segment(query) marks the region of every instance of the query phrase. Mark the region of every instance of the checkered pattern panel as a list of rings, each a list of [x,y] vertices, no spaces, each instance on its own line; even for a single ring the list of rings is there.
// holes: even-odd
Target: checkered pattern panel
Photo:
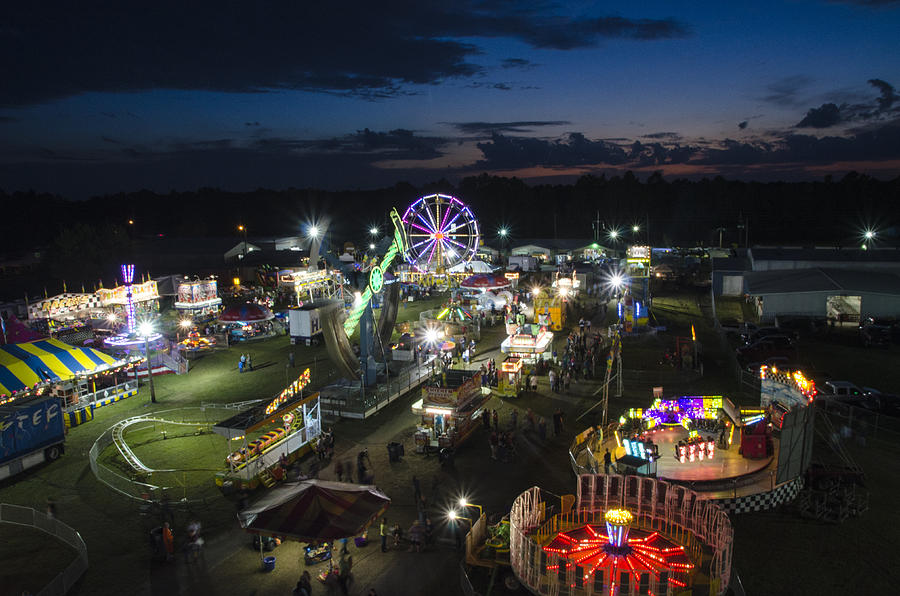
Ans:
[[[44,299],[28,305],[28,317],[30,320],[41,319],[46,319],[48,310],[44,310],[44,306],[53,311],[63,314],[68,311],[77,311],[91,309],[98,309],[102,307],[99,294],[94,293],[90,294],[86,294],[67,292],[48,299]]]
[[[741,497],[716,500],[727,512],[736,514],[752,512],[764,511],[792,501],[798,495],[804,484],[804,478],[801,476],[776,487],[774,490]]]

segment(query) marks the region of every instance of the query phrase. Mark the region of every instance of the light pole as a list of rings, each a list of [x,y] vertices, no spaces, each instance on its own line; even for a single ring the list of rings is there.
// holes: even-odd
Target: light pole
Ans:
[[[139,333],[144,338],[145,356],[147,362],[149,385],[150,383],[151,397],[151,403],[157,403],[154,384],[153,381],[152,366],[149,353],[149,338],[153,333],[153,328],[151,322],[144,322],[139,325]]]
[[[461,508],[476,507],[479,511],[479,519],[483,514],[483,510],[482,506],[466,501],[468,500],[464,497],[459,499],[459,504]]]
[[[248,245],[247,242],[247,227],[241,224],[237,227],[238,231],[242,232],[243,236],[243,246],[242,253],[243,257],[246,257]]]

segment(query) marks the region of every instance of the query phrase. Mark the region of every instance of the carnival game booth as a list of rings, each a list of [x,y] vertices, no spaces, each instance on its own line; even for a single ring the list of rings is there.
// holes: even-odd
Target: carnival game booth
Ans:
[[[552,355],[552,346],[553,334],[544,327],[536,324],[526,324],[518,327],[516,333],[507,337],[501,344],[501,352],[510,356],[516,356],[520,358],[526,363],[535,363],[541,360],[549,360]]]
[[[229,441],[229,454],[225,457],[226,470],[216,476],[216,483],[222,487],[227,479],[240,487],[255,488],[260,482],[269,488],[281,479],[284,471],[279,464],[283,455],[291,462],[308,451],[321,434],[321,418],[318,392],[304,397],[302,391],[310,382],[310,370],[306,369],[300,377],[273,399],[258,405],[216,424],[212,430]]]
[[[222,300],[218,295],[217,279],[213,278],[190,280],[186,279],[179,283],[176,300],[174,306],[177,311],[184,317],[188,318],[195,322],[205,322],[215,319],[221,309]]]
[[[416,414],[421,414],[422,418],[415,434],[416,451],[422,453],[443,448],[456,448],[468,439],[480,425],[481,408],[491,393],[482,390],[481,372],[448,369],[433,377],[422,389],[422,398],[413,404],[412,411]]]
[[[0,405],[22,397],[46,394],[61,397],[67,426],[73,426],[92,420],[94,408],[109,404],[137,393],[136,381],[128,373],[141,358],[117,359],[96,349],[84,347],[75,347],[53,339],[0,346]]]
[[[565,302],[557,292],[541,290],[540,288],[533,289],[533,303],[534,323],[553,331],[561,331],[566,321],[566,313]]]
[[[504,397],[518,397],[525,389],[526,381],[523,366],[523,359],[517,356],[507,356],[501,364],[498,373],[498,386],[492,389],[492,394]]]
[[[252,339],[259,339],[276,335],[272,321],[274,315],[270,309],[266,306],[250,302],[229,306],[220,315],[218,321],[223,324],[230,341],[244,341]]]
[[[248,532],[259,536],[282,540],[286,539],[308,543],[304,550],[304,560],[306,565],[332,560],[332,546],[337,540],[355,538],[358,546],[365,543],[363,537],[371,525],[384,514],[391,500],[374,486],[353,484],[312,479],[299,482],[290,482],[268,491],[253,503],[238,513],[239,524]],[[274,570],[276,560],[275,556],[265,557],[262,552],[264,541],[260,541],[260,553],[265,570]],[[320,580],[327,583],[330,575],[339,576],[339,569],[332,565],[317,574]]]

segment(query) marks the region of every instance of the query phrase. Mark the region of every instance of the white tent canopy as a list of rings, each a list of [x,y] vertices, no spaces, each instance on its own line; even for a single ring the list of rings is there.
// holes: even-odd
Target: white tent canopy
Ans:
[[[454,273],[460,273],[468,271],[474,273],[489,273],[493,271],[493,268],[487,262],[476,260],[459,263],[448,269],[449,272]]]

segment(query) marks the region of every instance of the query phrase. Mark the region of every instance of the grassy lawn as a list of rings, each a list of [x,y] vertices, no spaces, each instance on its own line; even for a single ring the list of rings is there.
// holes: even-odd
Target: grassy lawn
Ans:
[[[336,379],[324,346],[291,346],[287,335],[259,341],[242,343],[203,354],[191,363],[191,372],[186,375],[162,375],[154,378],[158,403],[150,405],[148,385],[143,384],[138,395],[97,410],[93,421],[71,429],[68,434],[65,455],[53,464],[38,466],[0,484],[0,502],[29,506],[41,510],[49,497],[57,502],[59,519],[79,531],[87,544],[92,565],[71,594],[93,594],[120,593],[120,586],[138,586],[149,579],[149,530],[160,522],[142,515],[137,502],[120,495],[96,480],[89,467],[88,453],[96,438],[114,423],[128,417],[179,408],[273,397],[307,367],[312,369],[312,391]],[[184,492],[174,498],[189,494],[211,497],[203,511],[176,511],[176,527],[183,529],[190,517],[199,516],[210,533],[233,527],[234,503],[223,497],[215,486],[213,469],[223,467],[226,446],[218,434],[147,442],[156,431],[151,429],[129,436],[129,443],[150,466],[207,468],[211,471],[186,472],[174,480]],[[405,305],[399,312],[398,321],[417,320],[421,311],[439,305],[445,297],[439,296]],[[254,371],[239,374],[237,366],[241,352],[253,355]],[[32,542],[40,549],[53,549],[56,540],[39,532]],[[36,581],[49,581],[54,573],[39,571],[44,566],[26,565]],[[107,461],[114,462],[119,457],[114,447],[102,453]],[[290,351],[295,353],[295,369],[286,368]]]
[[[37,529],[4,523],[0,525],[0,559],[3,563],[2,583],[0,581],[0,594],[17,596],[26,592],[37,594],[44,586],[48,580],[64,570],[77,556],[76,551],[63,542]]]

